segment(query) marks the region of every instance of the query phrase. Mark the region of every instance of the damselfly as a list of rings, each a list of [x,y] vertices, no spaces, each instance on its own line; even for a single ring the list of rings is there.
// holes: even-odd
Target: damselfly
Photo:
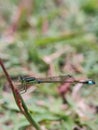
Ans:
[[[95,81],[91,80],[82,80],[84,81],[76,80],[73,76],[69,75],[59,75],[61,76],[50,77],[40,78],[34,77],[24,76],[20,76],[18,81],[17,84],[18,87],[20,91],[22,91],[26,92],[28,88],[34,84],[47,83],[73,83],[71,84],[76,83],[80,83],[90,85],[94,85],[95,83]]]

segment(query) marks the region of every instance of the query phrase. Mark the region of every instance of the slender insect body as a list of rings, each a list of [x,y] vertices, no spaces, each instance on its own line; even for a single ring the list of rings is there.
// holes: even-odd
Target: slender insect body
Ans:
[[[21,90],[25,90],[25,91],[31,86],[34,84],[47,83],[73,83],[71,84],[76,83],[80,83],[90,85],[94,85],[95,83],[95,81],[91,80],[83,80],[85,81],[76,80],[73,76],[69,75],[63,75],[59,76],[50,77],[40,78],[32,77],[20,76],[19,79],[19,84],[18,82],[20,90],[21,92]]]

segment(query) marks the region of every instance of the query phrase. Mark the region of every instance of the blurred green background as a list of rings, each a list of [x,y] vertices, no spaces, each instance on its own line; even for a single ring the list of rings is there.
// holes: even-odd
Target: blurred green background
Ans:
[[[22,94],[23,97],[29,109],[31,114],[36,121],[40,123],[41,128],[44,130],[98,130],[98,90],[97,86],[98,66],[98,4],[98,0],[0,0],[0,56],[3,60],[8,72],[12,76],[27,75],[31,75],[40,77],[53,76],[63,74],[71,74],[76,78],[81,80],[84,79],[92,79],[96,81],[96,85],[92,86],[75,84],[71,87],[71,92],[66,93],[67,104],[63,104],[62,99],[58,92],[58,88],[61,84],[43,84],[32,87],[33,91]],[[0,130],[31,130],[28,122],[25,118],[19,111],[18,107],[16,105],[12,94],[9,88],[3,72],[0,67]]]

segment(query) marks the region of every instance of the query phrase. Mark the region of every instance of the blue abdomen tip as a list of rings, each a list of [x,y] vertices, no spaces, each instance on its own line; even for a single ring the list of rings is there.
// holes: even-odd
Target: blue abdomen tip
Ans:
[[[90,85],[94,85],[95,83],[95,81],[91,80],[89,80],[88,83]]]

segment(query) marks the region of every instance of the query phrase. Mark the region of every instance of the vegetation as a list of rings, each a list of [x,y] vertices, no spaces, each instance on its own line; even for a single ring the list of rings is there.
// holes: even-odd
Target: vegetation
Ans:
[[[98,120],[97,116],[98,112],[98,90],[97,86],[98,68],[98,25],[98,0],[20,0],[8,0],[5,2],[2,0],[0,0],[0,57],[3,61],[3,65],[5,66],[6,70],[12,79],[17,79],[21,75],[40,77],[54,76],[58,75],[69,74],[78,80],[83,80],[90,79],[94,80],[97,84],[91,86],[87,85],[66,83],[62,84],[55,83],[47,84],[49,83],[35,85],[31,86],[25,93],[19,93],[16,88],[15,84],[9,85],[9,81],[4,73],[0,67],[0,130],[65,130],[98,130]],[[61,93],[61,89],[64,89],[63,93]],[[0,59],[0,65],[2,64]]]

